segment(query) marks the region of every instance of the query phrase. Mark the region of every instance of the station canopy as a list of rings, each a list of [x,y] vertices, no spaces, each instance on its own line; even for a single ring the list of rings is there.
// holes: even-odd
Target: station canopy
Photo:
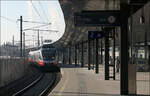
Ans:
[[[97,27],[76,27],[74,24],[74,13],[77,12],[82,12],[84,10],[92,11],[99,10],[120,10],[120,2],[124,2],[129,1],[129,0],[59,0],[60,5],[64,14],[64,17],[66,25],[65,33],[63,34],[62,38],[55,42],[54,44],[59,48],[60,48],[72,45],[77,44],[81,42],[87,41],[88,39],[88,31],[99,31],[103,28],[101,26]],[[138,2],[139,0],[130,0],[130,1],[130,3],[132,3],[131,1],[132,1],[136,3],[140,3],[140,6],[143,3],[147,2],[147,0],[142,0],[145,2]],[[138,6],[136,6],[134,11],[136,11],[142,6],[136,7]],[[118,38],[119,40],[119,37]]]

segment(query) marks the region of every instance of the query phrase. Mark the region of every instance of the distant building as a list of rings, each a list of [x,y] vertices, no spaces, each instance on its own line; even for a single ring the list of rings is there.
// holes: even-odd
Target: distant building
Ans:
[[[19,50],[19,46],[14,45],[9,42],[4,43],[1,47],[0,45],[1,49],[0,47],[1,51],[0,56],[9,56],[14,57],[19,56],[20,52]]]

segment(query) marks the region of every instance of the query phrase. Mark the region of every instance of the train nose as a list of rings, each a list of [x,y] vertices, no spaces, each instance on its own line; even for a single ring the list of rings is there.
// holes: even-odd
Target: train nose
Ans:
[[[54,61],[44,61],[45,65],[45,66],[49,67],[57,64],[54,63],[56,62]]]

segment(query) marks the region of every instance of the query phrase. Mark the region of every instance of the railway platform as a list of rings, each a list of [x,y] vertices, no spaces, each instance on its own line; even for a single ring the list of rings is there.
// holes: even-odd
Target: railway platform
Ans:
[[[76,67],[73,65],[67,65],[61,68],[62,78],[55,88],[52,91],[48,96],[120,96],[120,80],[104,80],[104,76],[101,74],[94,74],[96,73],[92,70],[88,70],[88,68],[86,67]],[[102,69],[100,73],[104,72],[103,71]]]

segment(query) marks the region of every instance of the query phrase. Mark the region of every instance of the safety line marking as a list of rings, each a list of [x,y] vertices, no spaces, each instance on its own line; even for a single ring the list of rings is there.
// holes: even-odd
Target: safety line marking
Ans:
[[[66,86],[69,79],[67,76],[67,72],[65,72],[66,74],[66,78],[63,84],[63,85],[60,90],[58,96],[62,96],[62,92],[63,92]],[[64,71],[61,72],[64,74]]]

